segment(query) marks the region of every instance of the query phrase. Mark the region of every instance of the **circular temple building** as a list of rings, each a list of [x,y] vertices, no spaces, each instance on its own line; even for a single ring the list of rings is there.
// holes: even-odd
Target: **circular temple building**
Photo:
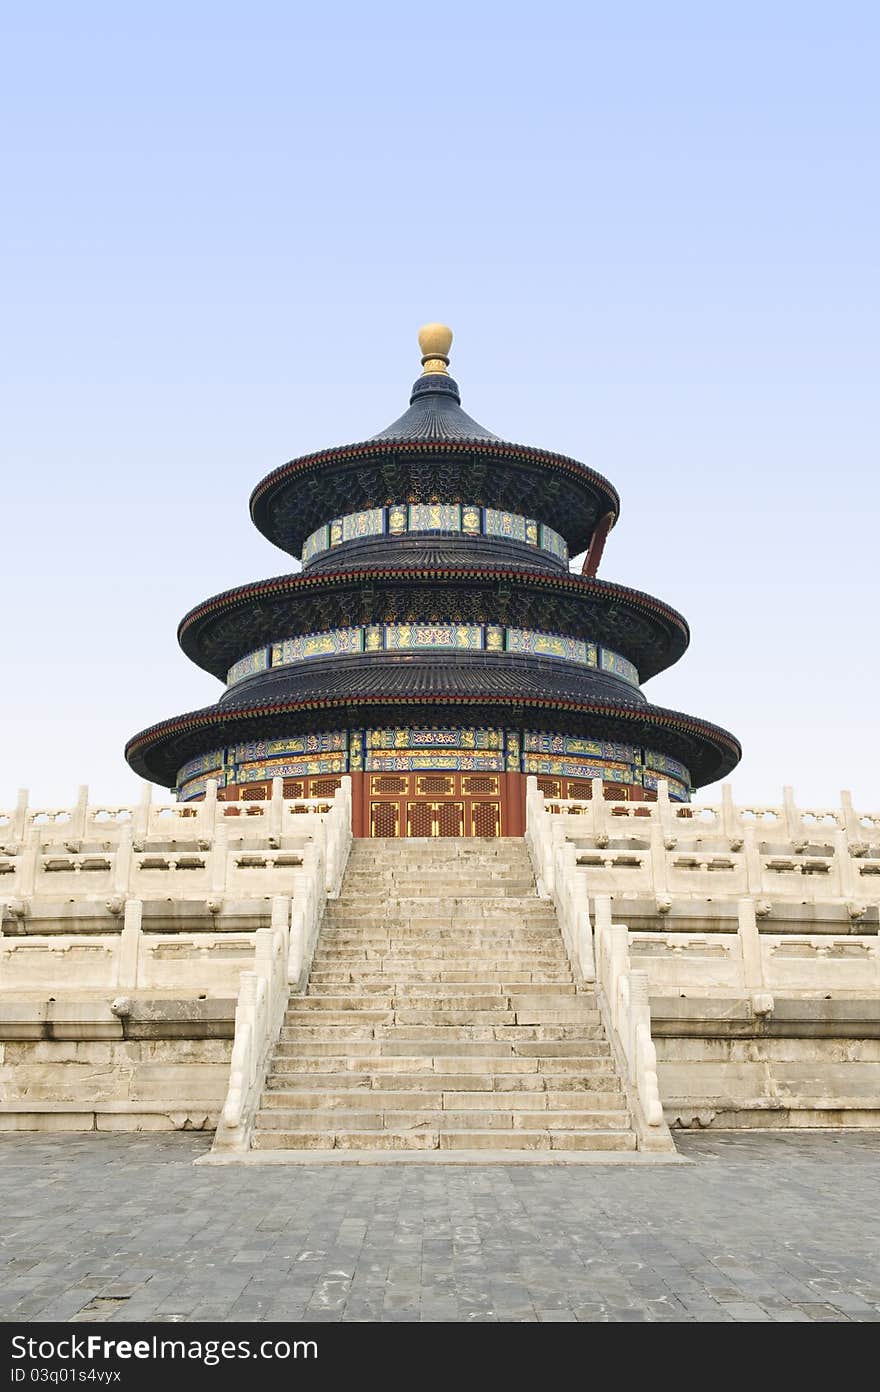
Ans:
[[[660,599],[596,578],[605,539],[619,512],[619,497],[609,481],[572,458],[504,441],[463,411],[458,386],[447,372],[452,333],[433,324],[420,332],[423,373],[414,384],[408,410],[386,429],[365,441],[294,459],[257,484],[250,501],[251,517],[263,535],[301,563],[302,570],[243,586],[207,599],[183,618],[177,635],[187,657],[227,686],[217,704],[166,720],[132,737],[125,756],[137,774],[175,790],[181,800],[201,798],[215,778],[220,799],[265,799],[280,776],[286,797],[327,796],[351,773],[356,836],[522,835],[527,774],[551,797],[591,797],[593,779],[602,779],[607,799],[652,800],[662,778],[676,801],[732,771],[741,754],[733,735],[700,719],[647,703],[640,684],[680,659],[690,639],[685,619]],[[568,558],[585,552],[582,574],[571,573]]]

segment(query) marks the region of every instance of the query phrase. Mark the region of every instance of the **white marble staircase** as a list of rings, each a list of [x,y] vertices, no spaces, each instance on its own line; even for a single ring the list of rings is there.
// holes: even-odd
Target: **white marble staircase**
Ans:
[[[591,989],[574,981],[551,902],[538,898],[525,843],[520,839],[355,840],[339,898],[328,904],[305,995],[292,995],[269,1072],[251,1143],[256,1151],[447,1151],[451,1152],[634,1151],[637,1137]]]

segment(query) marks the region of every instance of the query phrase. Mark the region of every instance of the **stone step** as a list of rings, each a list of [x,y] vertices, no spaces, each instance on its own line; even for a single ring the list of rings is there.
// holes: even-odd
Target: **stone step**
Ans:
[[[255,1133],[253,1144],[259,1150],[325,1150],[410,1151],[449,1150],[458,1152],[507,1150],[605,1152],[635,1151],[637,1147],[635,1135],[629,1131],[552,1132],[507,1132],[466,1130],[461,1132],[424,1130],[417,1132],[326,1131],[300,1132],[264,1131]]]
[[[393,1024],[395,1014],[389,1009],[343,1009],[334,1011],[327,1010],[320,1013],[320,1025],[282,1025],[281,1038],[305,1037],[303,1031],[319,1030],[315,1038],[346,1038],[345,1031],[350,1027],[380,1024]],[[371,1031],[366,1034],[355,1034],[349,1037],[356,1038],[371,1037]],[[286,1019],[290,1019],[292,1013],[289,1006]],[[332,1028],[339,1025],[339,1031]]]
[[[522,1058],[513,1056],[354,1055],[275,1055],[268,1086],[298,1086],[300,1079],[305,1085],[310,1079],[323,1084],[328,1079],[344,1080],[344,1085],[364,1086],[365,1079],[382,1079],[382,1086],[401,1086],[397,1079],[433,1080],[435,1077],[462,1079],[462,1086],[470,1078],[473,1089],[481,1089],[487,1079],[509,1080],[510,1085],[524,1078],[523,1086],[551,1087],[558,1090],[573,1087],[605,1088],[606,1080],[617,1080],[609,1057],[587,1057],[580,1060],[580,1070],[568,1069],[569,1060]],[[501,1081],[498,1086],[507,1086],[507,1081]]]
[[[331,923],[351,916],[355,924],[369,922],[378,917],[391,921],[396,925],[412,917],[422,918],[432,916],[440,919],[453,918],[457,921],[472,915],[479,919],[492,916],[534,919],[552,922],[554,911],[551,902],[532,896],[482,896],[475,898],[453,892],[433,895],[415,894],[392,898],[384,896],[374,904],[363,904],[361,900],[354,899],[349,903],[344,895],[330,903],[327,910]]]
[[[433,902],[457,902],[478,901],[478,911],[485,899],[499,899],[507,904],[512,899],[522,903],[547,903],[539,899],[532,883],[520,878],[499,877],[495,880],[468,880],[456,875],[454,888],[448,889],[449,873],[432,878],[386,879],[371,875],[362,886],[352,885],[347,879],[338,897],[331,902],[332,912],[337,913],[349,908],[356,913],[360,906],[373,908],[391,902],[409,905],[426,899]]]
[[[530,952],[495,950],[490,953],[463,955],[459,947],[449,950],[442,945],[426,945],[424,951],[415,947],[405,954],[397,947],[383,951],[355,948],[321,949],[314,957],[313,969],[317,971],[343,969],[393,971],[398,968],[413,971],[451,971],[470,974],[477,968],[491,968],[512,977],[522,971],[560,971],[570,974],[570,967],[563,953],[547,945]]]
[[[365,1086],[332,1089],[328,1087],[267,1088],[262,1096],[261,1111],[319,1111],[329,1109],[370,1109],[383,1112],[414,1109],[420,1111],[434,1107],[444,1110],[473,1110],[497,1112],[552,1111],[626,1112],[626,1104],[622,1092],[592,1090],[583,1097],[572,1090],[546,1090],[539,1087],[494,1089],[491,1085],[477,1091],[468,1091],[465,1087],[391,1088],[384,1085],[380,1087]]]
[[[320,1002],[328,1003],[325,1008],[344,1008],[341,1002],[354,1001],[364,1008],[387,1003],[430,1004],[461,1008],[471,1005],[478,1009],[509,1002],[513,1009],[531,1007],[537,1002],[546,1002],[548,1007],[559,1008],[581,1004],[590,1005],[595,999],[593,992],[577,992],[574,983],[554,983],[546,985],[542,990],[527,984],[511,989],[499,983],[474,981],[462,983],[407,983],[390,980],[385,981],[310,984],[307,996],[294,998],[298,1006],[320,1008]]]
[[[400,1043],[417,1040],[431,1040],[438,1044],[437,1052],[443,1052],[447,1042],[506,1042],[508,1046],[521,1049],[528,1045],[546,1046],[548,1055],[562,1045],[572,1046],[579,1042],[604,1039],[604,1031],[601,1025],[518,1026],[511,1021],[500,1025],[487,1022],[475,1023],[470,1016],[467,1023],[445,1022],[395,1023],[389,1018],[393,1012],[352,1012],[327,1013],[317,1017],[321,1023],[283,1024],[281,1034],[282,1042],[377,1040],[395,1040]]]
[[[515,1131],[567,1130],[576,1131],[601,1130],[628,1130],[632,1122],[626,1110],[530,1110],[510,1108],[496,1111],[483,1108],[472,1111],[460,1108],[451,1110],[413,1106],[412,1110],[398,1109],[317,1108],[303,1109],[262,1108],[257,1114],[256,1129],[260,1131],[280,1130],[288,1132],[333,1130],[394,1131],[410,1127],[429,1127],[441,1130],[463,1130],[471,1127],[478,1130]]]
[[[355,1005],[348,1009],[289,1010],[282,1026],[284,1038],[296,1037],[288,1032],[304,1028],[329,1028],[335,1032],[353,1025],[383,1027],[410,1031],[410,1037],[458,1029],[466,1031],[460,1038],[501,1037],[494,1033],[490,1036],[471,1032],[504,1029],[529,1031],[513,1037],[520,1039],[549,1039],[557,1037],[546,1033],[553,1027],[569,1027],[575,1037],[593,1038],[602,1025],[597,1012],[585,1006],[578,1012],[548,1010],[540,1019],[540,1011],[514,1009],[502,998],[501,1003],[493,1007],[486,1004],[487,998],[476,997],[477,1005],[450,1005],[434,1002],[427,1005],[396,1001],[369,1007]],[[327,1037],[344,1037],[336,1033]]]
[[[337,996],[361,993],[374,998],[388,996],[425,1000],[445,998],[452,992],[457,996],[482,996],[543,998],[549,1001],[577,999],[591,1001],[596,998],[588,989],[580,988],[572,981],[556,980],[547,982],[474,980],[456,981],[402,979],[396,974],[361,978],[351,973],[348,979],[310,980],[307,999],[316,998],[327,993]]]
[[[399,874],[365,873],[361,876],[346,876],[342,890],[336,900],[332,901],[334,910],[344,903],[376,902],[389,898],[398,899],[418,898],[424,896],[443,898],[448,887],[449,871],[445,870],[441,873],[430,875],[414,872]],[[510,873],[493,872],[492,876],[455,874],[454,899],[496,897],[507,899],[513,896],[524,900],[538,898],[533,877]]]
[[[361,964],[361,970],[342,968],[311,971],[308,992],[315,993],[326,986],[337,990],[349,986],[357,986],[368,991],[376,988],[400,985],[438,985],[454,986],[458,990],[473,986],[481,991],[488,985],[498,985],[502,990],[542,992],[545,987],[551,990],[564,986],[575,986],[570,973],[534,972],[520,975],[482,970],[476,983],[473,971],[427,971],[395,969],[381,972],[373,965],[366,974],[362,969],[367,964]]]
[[[454,946],[460,956],[482,951],[488,954],[496,949],[529,953],[536,950],[543,950],[558,954],[561,947],[556,926],[552,924],[524,927],[516,922],[504,923],[487,922],[480,924],[458,924],[427,922],[420,924],[407,924],[398,928],[368,924],[352,925],[344,930],[328,930],[322,942],[322,949],[347,948],[364,950],[382,948],[384,952],[409,953],[415,946],[440,948],[447,953]]]
[[[342,886],[343,893],[375,892],[376,885],[386,886],[399,885],[406,891],[413,887],[418,891],[428,884],[436,894],[449,887],[450,876],[454,877],[456,894],[460,896],[473,893],[481,894],[494,887],[499,894],[515,893],[536,894],[535,877],[530,867],[515,866],[510,862],[495,862],[490,866],[480,866],[459,861],[432,867],[415,865],[378,867],[368,870],[349,867]]]
[[[370,1096],[377,1091],[414,1092],[476,1092],[482,1095],[494,1092],[535,1092],[550,1095],[582,1091],[590,1093],[590,1107],[606,1105],[602,1098],[616,1097],[615,1105],[620,1106],[621,1087],[615,1075],[607,1069],[590,1074],[568,1075],[534,1071],[520,1072],[491,1071],[477,1073],[460,1071],[442,1072],[431,1069],[420,1071],[379,1071],[375,1069],[322,1072],[314,1068],[314,1061],[308,1060],[308,1067],[288,1072],[275,1066],[267,1083],[264,1105],[269,1105],[269,1095],[291,1093],[309,1096],[326,1092],[362,1092]]]
[[[604,1036],[595,1039],[578,1041],[580,1048],[577,1053],[559,1054],[557,1041],[548,1043],[544,1054],[522,1054],[523,1043],[514,1044],[503,1039],[474,1040],[461,1038],[401,1040],[397,1038],[375,1038],[371,1031],[349,1031],[341,1041],[336,1032],[325,1031],[330,1037],[281,1039],[276,1046],[276,1064],[283,1059],[326,1059],[343,1060],[348,1067],[380,1059],[405,1059],[466,1060],[482,1066],[489,1060],[524,1063],[541,1069],[544,1061],[558,1071],[597,1061],[608,1067],[611,1057],[610,1046]]]
[[[383,931],[394,935],[432,928],[480,928],[490,931],[498,931],[505,926],[518,927],[522,930],[545,928],[558,934],[558,927],[543,901],[529,901],[526,909],[514,902],[507,903],[492,901],[457,903],[451,900],[437,901],[415,899],[403,904],[398,900],[373,908],[343,907],[328,911],[321,934],[330,936],[355,935],[366,930]]]
[[[420,986],[439,986],[454,987],[456,991],[486,991],[488,987],[498,986],[503,991],[532,991],[542,995],[544,986],[550,992],[569,985],[578,991],[575,981],[556,976],[541,980],[518,977],[506,977],[500,972],[474,981],[461,972],[454,972],[451,980],[439,973],[412,972],[407,974],[391,972],[360,977],[357,972],[333,972],[312,973],[308,991],[316,995],[327,987],[336,992],[348,991],[348,986],[362,991],[395,990]]]

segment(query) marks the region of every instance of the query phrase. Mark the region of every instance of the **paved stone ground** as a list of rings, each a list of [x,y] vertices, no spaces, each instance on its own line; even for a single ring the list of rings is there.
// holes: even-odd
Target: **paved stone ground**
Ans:
[[[687,1166],[492,1167],[328,1166],[205,1168],[191,1165],[208,1147],[209,1137],[174,1134],[166,1136],[7,1136],[0,1139],[0,1317],[3,1321],[184,1320],[612,1320],[743,1321],[880,1320],[880,1137],[854,1134],[685,1136],[679,1149],[697,1163]]]

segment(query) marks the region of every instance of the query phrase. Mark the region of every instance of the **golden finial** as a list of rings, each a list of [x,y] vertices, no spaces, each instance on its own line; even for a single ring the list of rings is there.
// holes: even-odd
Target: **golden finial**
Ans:
[[[448,355],[453,339],[452,330],[446,326],[438,323],[429,323],[420,329],[418,339],[422,354],[421,360],[424,374],[446,374],[449,361]]]

